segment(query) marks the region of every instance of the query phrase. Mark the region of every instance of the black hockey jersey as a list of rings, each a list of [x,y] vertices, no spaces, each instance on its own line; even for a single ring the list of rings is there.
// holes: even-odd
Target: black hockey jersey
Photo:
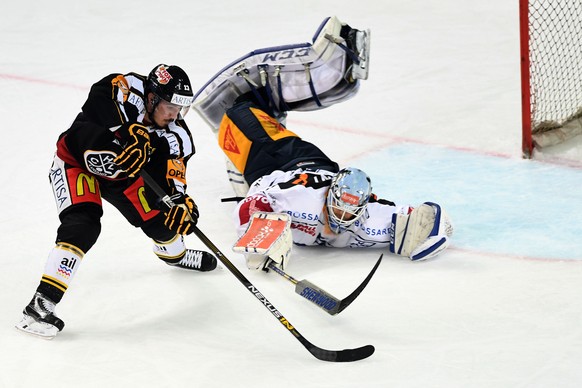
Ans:
[[[130,124],[137,122],[142,124],[146,113],[144,92],[146,77],[135,73],[121,74],[115,73],[107,76],[93,85],[79,115],[75,119],[71,127],[60,135],[57,145],[57,155],[68,164],[79,167],[91,173],[100,179],[111,180],[128,179],[123,172],[112,162],[122,149],[120,132]],[[195,151],[192,135],[182,117],[180,117],[165,128],[158,128],[154,125],[148,127],[152,146],[154,150],[145,169],[160,180],[165,176],[169,185],[181,192],[185,192],[185,168],[188,161]]]

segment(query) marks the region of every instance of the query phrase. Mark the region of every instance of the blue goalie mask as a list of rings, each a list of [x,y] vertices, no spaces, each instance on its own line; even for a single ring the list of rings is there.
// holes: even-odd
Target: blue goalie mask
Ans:
[[[333,232],[338,233],[344,231],[364,214],[368,202],[372,193],[371,181],[368,175],[364,172],[356,168],[349,167],[340,170],[333,179],[328,192],[327,199],[328,222],[330,227]]]

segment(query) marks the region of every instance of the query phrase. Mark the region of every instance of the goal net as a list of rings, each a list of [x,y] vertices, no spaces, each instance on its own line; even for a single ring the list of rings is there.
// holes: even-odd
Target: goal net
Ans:
[[[521,77],[522,81],[522,119],[523,125],[522,148],[524,157],[528,158],[532,157],[534,150],[540,151],[564,142],[582,134],[582,0],[520,0]]]

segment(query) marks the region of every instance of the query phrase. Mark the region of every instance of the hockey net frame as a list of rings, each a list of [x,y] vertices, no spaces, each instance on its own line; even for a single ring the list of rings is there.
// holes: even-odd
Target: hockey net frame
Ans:
[[[522,105],[522,152],[524,158],[531,158],[536,150],[562,143],[582,133],[582,2],[578,0],[520,0],[520,38]]]

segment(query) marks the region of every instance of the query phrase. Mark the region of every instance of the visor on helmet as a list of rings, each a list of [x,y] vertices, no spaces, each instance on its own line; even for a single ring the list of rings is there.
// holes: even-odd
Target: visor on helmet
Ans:
[[[155,94],[157,100],[154,106],[162,100],[173,106],[179,107],[181,116],[184,117],[188,111],[194,99],[192,88],[188,76],[179,66],[160,64],[149,73],[147,83],[147,90]]]

